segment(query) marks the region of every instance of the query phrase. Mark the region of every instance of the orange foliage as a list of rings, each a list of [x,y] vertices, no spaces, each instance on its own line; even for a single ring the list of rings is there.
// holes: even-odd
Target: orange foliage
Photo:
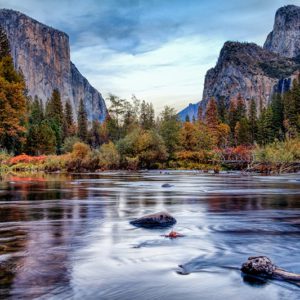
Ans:
[[[29,163],[34,164],[41,163],[45,162],[46,156],[31,156],[26,154],[23,154],[16,156],[12,158],[9,160],[9,164],[14,165],[20,163]]]
[[[249,147],[242,145],[241,145],[234,148],[228,148],[224,149],[223,154],[225,160],[236,160],[247,161],[251,161],[253,147]]]

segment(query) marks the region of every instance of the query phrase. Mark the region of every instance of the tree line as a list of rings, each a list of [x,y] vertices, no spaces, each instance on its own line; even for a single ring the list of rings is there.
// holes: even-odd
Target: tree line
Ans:
[[[76,116],[69,100],[62,99],[59,90],[54,89],[50,98],[44,106],[42,100],[37,97],[31,99],[27,94],[25,82],[21,71],[15,70],[9,48],[9,44],[4,31],[0,28],[0,148],[15,154],[26,153],[32,155],[44,155],[68,153],[74,151],[74,145],[80,143],[87,146],[96,157],[101,152],[101,157],[115,167],[134,169],[139,168],[149,168],[165,166],[170,167],[194,167],[204,162],[212,162],[219,159],[220,152],[225,153],[227,149],[241,146],[251,148],[253,144],[266,145],[276,140],[283,141],[288,138],[297,137],[300,131],[300,77],[294,79],[291,89],[285,93],[275,93],[269,105],[265,105],[260,101],[251,100],[247,101],[240,96],[226,104],[225,98],[209,99],[204,113],[199,105],[197,120],[188,118],[182,123],[173,107],[166,106],[159,116],[155,116],[153,105],[143,100],[139,100],[134,95],[130,101],[110,94],[108,98],[110,105],[106,119],[101,123],[96,120],[89,122],[83,99],[79,101]]]

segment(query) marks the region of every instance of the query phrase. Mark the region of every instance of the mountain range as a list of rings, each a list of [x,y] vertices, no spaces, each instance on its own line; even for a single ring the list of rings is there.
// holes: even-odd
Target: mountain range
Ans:
[[[282,92],[289,89],[293,78],[298,75],[300,68],[300,7],[293,5],[288,5],[277,10],[273,29],[267,37],[262,48],[254,43],[226,42],[221,50],[216,66],[206,72],[202,101],[195,104],[191,104],[186,108],[179,112],[179,116],[183,121],[188,114],[191,121],[193,117],[197,118],[198,107],[201,106],[203,114],[210,98],[214,97],[217,101],[221,98],[225,98],[225,102],[228,106],[231,100],[235,100],[240,94],[246,101],[246,105],[249,105],[251,99],[255,100],[258,108],[261,105],[266,106],[270,101],[274,92]]]

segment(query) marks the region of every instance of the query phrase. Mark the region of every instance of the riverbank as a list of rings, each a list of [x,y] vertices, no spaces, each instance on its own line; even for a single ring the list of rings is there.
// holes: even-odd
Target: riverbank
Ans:
[[[156,162],[152,162],[148,169],[192,170],[217,173],[227,170],[238,170],[242,171],[269,174],[295,173],[300,171],[300,143],[299,139],[291,139],[283,142],[275,142],[264,147],[260,146],[251,147],[239,146],[234,148],[216,149],[212,151],[199,151],[195,152],[191,151],[177,152],[174,157]],[[49,173],[54,172],[98,172],[108,170],[130,170],[134,171],[146,169],[139,162],[144,158],[138,156],[133,158],[127,157],[122,157],[112,143],[104,144],[100,150],[91,149],[88,145],[79,142],[74,145],[71,152],[60,155],[52,155],[32,156],[25,154],[12,156],[4,152],[0,153],[0,173],[37,172],[45,172]]]

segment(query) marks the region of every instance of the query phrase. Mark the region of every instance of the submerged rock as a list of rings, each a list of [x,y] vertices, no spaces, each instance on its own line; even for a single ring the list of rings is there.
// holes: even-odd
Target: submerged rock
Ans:
[[[167,184],[163,184],[162,187],[166,188],[171,187],[173,187],[173,185],[166,183]]]
[[[132,221],[129,223],[131,224],[138,227],[152,228],[159,227],[168,227],[173,225],[176,223],[176,219],[172,216],[169,214],[165,212],[160,212],[152,214],[146,215],[142,217]]]

